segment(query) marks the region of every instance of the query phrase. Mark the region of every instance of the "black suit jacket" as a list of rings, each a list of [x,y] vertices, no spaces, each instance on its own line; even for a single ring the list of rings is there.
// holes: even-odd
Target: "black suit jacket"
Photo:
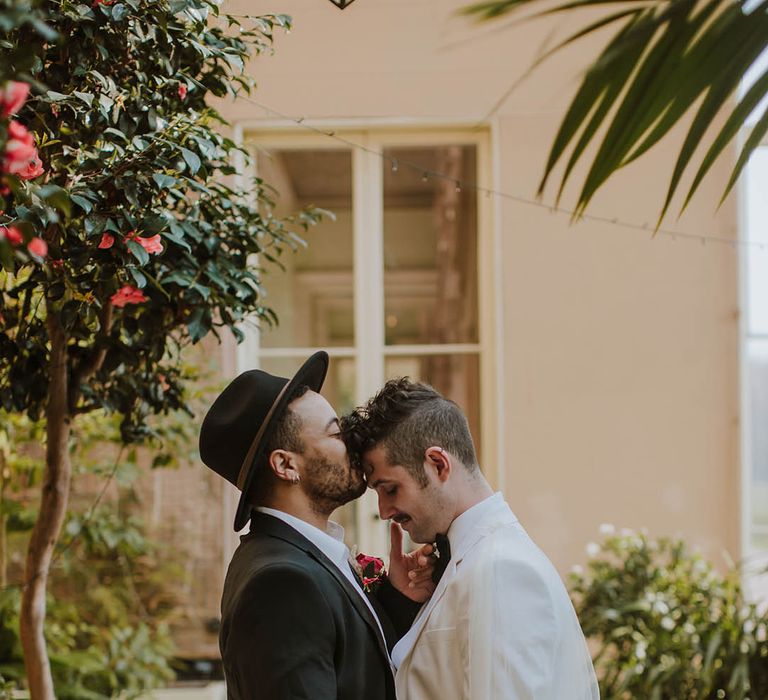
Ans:
[[[263,513],[253,512],[250,533],[242,538],[228,569],[222,599],[222,624],[219,638],[229,700],[395,700],[394,681],[385,644],[375,620],[354,586],[318,548],[283,521]],[[381,586],[379,600],[374,602],[390,646],[406,631],[419,607],[389,586]],[[392,611],[391,619],[384,610]]]

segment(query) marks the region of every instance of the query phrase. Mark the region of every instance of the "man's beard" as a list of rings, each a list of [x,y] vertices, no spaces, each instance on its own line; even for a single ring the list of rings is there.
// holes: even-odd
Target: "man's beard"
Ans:
[[[337,508],[357,498],[363,494],[366,488],[366,483],[362,472],[343,464],[336,463],[321,457],[317,457],[307,462],[301,483],[310,501],[312,509],[319,514],[328,515]]]

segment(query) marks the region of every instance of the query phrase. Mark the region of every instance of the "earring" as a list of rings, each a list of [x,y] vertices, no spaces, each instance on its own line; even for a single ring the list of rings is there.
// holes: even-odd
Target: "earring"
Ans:
[[[296,473],[295,472],[291,479],[291,484],[295,485],[299,484],[300,480],[300,476]]]

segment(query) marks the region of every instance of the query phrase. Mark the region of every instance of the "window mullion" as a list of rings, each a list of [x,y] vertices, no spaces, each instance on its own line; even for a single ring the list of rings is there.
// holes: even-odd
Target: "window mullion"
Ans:
[[[365,149],[355,149],[353,155],[354,290],[357,404],[362,403],[382,385],[384,378],[384,267],[383,244],[383,181],[381,158]],[[378,508],[375,493],[369,490],[357,502],[356,516],[359,544],[365,551],[382,556],[388,552],[386,528],[377,517]],[[371,151],[376,147],[365,138],[364,143]]]
[[[362,402],[380,387],[384,376],[383,346],[384,342],[383,208],[381,159],[376,154],[357,148],[353,153],[353,193],[355,316],[355,346],[357,350],[357,402]]]

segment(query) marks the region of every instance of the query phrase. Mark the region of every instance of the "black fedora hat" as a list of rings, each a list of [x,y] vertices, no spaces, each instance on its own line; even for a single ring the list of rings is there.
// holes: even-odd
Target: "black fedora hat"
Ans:
[[[236,377],[217,398],[204,418],[200,431],[199,444],[201,459],[211,469],[239,488],[241,493],[234,521],[235,532],[241,530],[250,517],[249,491],[258,466],[263,460],[269,439],[284,412],[294,388],[305,385],[314,391],[320,391],[327,372],[329,360],[326,352],[320,351],[313,354],[301,367],[291,379],[276,376],[260,370],[249,370]]]

